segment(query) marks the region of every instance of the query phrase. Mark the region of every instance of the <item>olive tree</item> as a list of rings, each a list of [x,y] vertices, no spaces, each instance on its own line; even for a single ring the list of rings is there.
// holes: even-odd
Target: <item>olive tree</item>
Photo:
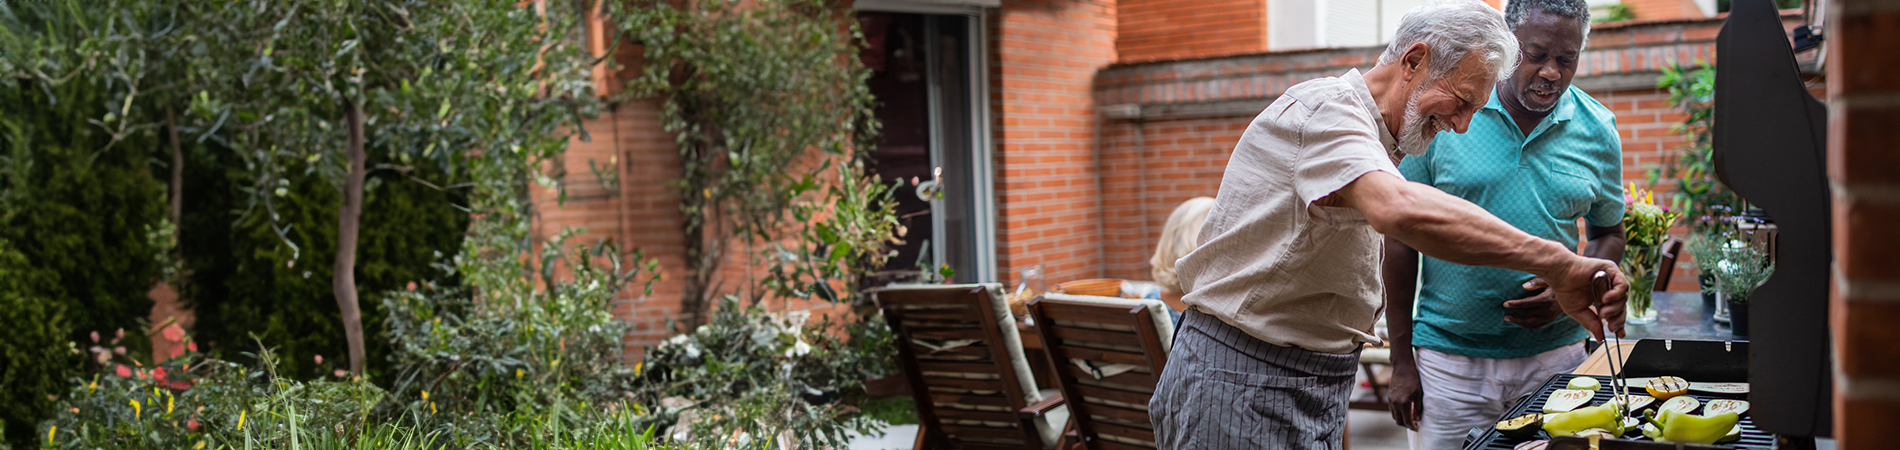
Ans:
[[[181,37],[196,93],[189,106],[195,120],[206,123],[205,134],[220,134],[253,173],[252,208],[276,221],[275,209],[288,184],[287,172],[298,166],[333,183],[341,193],[333,287],[348,341],[351,372],[362,373],[364,349],[360,307],[353,273],[366,173],[371,170],[411,171],[416,165],[433,164],[452,179],[480,166],[522,167],[565,150],[564,125],[593,111],[589,60],[578,37],[583,3],[445,0],[254,2],[192,2],[181,8],[198,22],[189,35]],[[382,152],[392,164],[366,168],[368,152]],[[475,180],[520,190],[523,174],[510,180]]]

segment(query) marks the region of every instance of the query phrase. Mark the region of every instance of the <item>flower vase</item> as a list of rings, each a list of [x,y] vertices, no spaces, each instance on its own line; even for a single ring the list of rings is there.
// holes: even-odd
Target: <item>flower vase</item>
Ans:
[[[1731,318],[1731,334],[1736,338],[1747,339],[1749,332],[1748,319],[1749,305],[1745,302],[1740,302],[1728,301],[1727,305],[1729,309]]]
[[[1659,262],[1658,253],[1659,247],[1653,246],[1627,248],[1621,268],[1630,279],[1630,288],[1627,295],[1626,312],[1626,324],[1645,325],[1655,323],[1658,318],[1653,303],[1653,290]]]

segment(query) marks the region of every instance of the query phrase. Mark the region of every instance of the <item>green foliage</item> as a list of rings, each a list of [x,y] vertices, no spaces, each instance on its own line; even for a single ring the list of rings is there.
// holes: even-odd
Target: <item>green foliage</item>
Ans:
[[[1670,94],[1670,102],[1685,113],[1685,119],[1673,128],[1688,139],[1687,145],[1675,159],[1665,159],[1663,164],[1649,171],[1649,182],[1653,186],[1665,179],[1675,179],[1677,183],[1670,209],[1683,212],[1690,219],[1695,232],[1701,232],[1720,220],[1731,211],[1738,211],[1742,200],[1716,178],[1712,143],[1714,69],[1703,62],[1697,60],[1695,68],[1679,66],[1665,68],[1664,73],[1658,80],[1658,88],[1666,88]]]
[[[14,437],[10,443],[25,447],[33,438],[33,425],[50,416],[54,403],[47,395],[62,392],[81,367],[81,357],[71,348],[72,326],[67,319],[70,305],[47,296],[47,292],[54,292],[57,275],[48,270],[36,268],[4,238],[0,238],[0,323],[8,324],[8,337],[0,342],[0,406],[0,435]],[[0,442],[3,447],[10,442]]]
[[[654,411],[660,421],[673,423],[668,436],[697,442],[722,441],[727,447],[770,448],[787,437],[797,446],[826,448],[841,445],[848,431],[868,432],[881,423],[849,404],[863,395],[863,380],[896,373],[887,351],[896,344],[879,320],[840,325],[824,321],[808,325],[809,311],[769,312],[758,306],[742,306],[729,295],[713,313],[711,322],[691,332],[675,336],[648,352],[642,377],[641,404],[659,405]],[[843,327],[844,337],[826,331]],[[732,442],[735,433],[745,436]]]
[[[1775,263],[1769,259],[1762,243],[1745,239],[1742,233],[1733,227],[1717,226],[1693,236],[1687,245],[1700,271],[1713,278],[1713,283],[1703,287],[1705,292],[1724,294],[1727,301],[1745,303],[1753,290],[1765,282],[1774,273]]]
[[[1605,14],[1598,15],[1591,18],[1591,22],[1595,23],[1616,22],[1635,19],[1635,13],[1628,4],[1616,3],[1605,8]]]
[[[9,112],[0,116],[0,310],[0,315],[14,330],[0,344],[0,418],[15,441],[32,437],[31,426],[48,416],[51,403],[46,396],[57,391],[82,366],[67,344],[85,330],[136,329],[153,305],[146,294],[161,276],[168,243],[164,238],[162,185],[150,176],[142,149],[155,141],[149,133],[112,134],[112,120],[98,121],[97,117],[113,115],[108,81],[83,80],[59,83],[19,76],[10,54],[0,57],[0,109]],[[0,39],[5,51],[69,53],[80,51],[69,48],[27,50],[15,39]],[[0,29],[11,33],[27,25],[0,16]]]
[[[484,257],[458,257],[455,263],[470,287],[395,292],[385,300],[387,333],[394,347],[391,360],[397,366],[391,389],[421,427],[441,432],[444,438],[462,445],[484,443],[506,447],[526,445],[534,424],[556,424],[576,430],[590,425],[590,411],[614,404],[632,390],[633,369],[622,364],[621,338],[627,328],[611,314],[612,301],[645,273],[657,271],[657,262],[645,259],[637,252],[624,256],[610,244],[568,249],[564,241],[576,232],[570,231],[542,245],[538,268],[529,265],[525,250],[503,233],[480,235],[468,242],[463,254]],[[568,271],[568,279],[553,278],[559,268]],[[497,420],[464,420],[468,414]],[[544,280],[545,290],[536,285],[536,276]],[[647,277],[646,290],[654,278]]]
[[[852,200],[830,197],[841,193],[818,191],[818,183],[830,181],[831,160],[851,165],[874,144],[877,127],[867,80],[871,72],[857,61],[856,26],[847,9],[819,0],[696,0],[692,1],[622,0],[615,14],[621,33],[643,48],[644,62],[640,75],[628,81],[626,96],[664,98],[661,119],[664,129],[675,134],[684,174],[674,185],[680,194],[688,247],[686,288],[682,308],[689,326],[704,323],[717,293],[719,266],[730,246],[757,253],[745,259],[771,264],[812,260],[855,262],[886,257],[881,245],[890,235],[882,217],[853,221],[868,232],[883,226],[884,234],[833,228],[833,242],[813,248],[784,249],[772,244],[800,237],[811,217],[798,206],[805,200],[824,208],[843,202],[869,213],[888,214],[890,209],[862,201],[881,197],[877,189],[859,189],[841,194],[860,196]],[[817,284],[835,279],[826,271],[805,267],[769,270],[776,279],[754,292],[753,303],[769,293],[804,295],[828,291]],[[862,185],[862,170],[845,173],[844,184]]]
[[[267,220],[238,216],[247,195],[238,189],[249,180],[239,159],[225,151],[193,151],[185,184],[192,201],[186,202],[180,248],[190,275],[181,286],[182,295],[199,319],[194,330],[202,344],[231,356],[261,351],[248,336],[253,333],[283,356],[278,372],[299,379],[329,375],[336,367],[313,364],[315,354],[341,359],[347,354],[340,315],[331,285],[334,254],[322,252],[296,254]],[[382,293],[404,288],[409,282],[440,279],[453,284],[446,271],[434,266],[439,258],[456,253],[469,223],[467,213],[456,206],[467,202],[458,192],[434,189],[391,169],[370,173],[355,280],[365,294],[364,319],[373,325],[383,322]],[[279,215],[290,241],[309,248],[333,247],[336,239],[336,190],[316,177],[293,175]],[[370,334],[365,341],[370,362],[387,361],[389,342],[379,334]],[[373,380],[387,380],[388,366],[373,363],[368,373]],[[439,172],[420,176],[426,179],[441,179]]]
[[[340,449],[528,448],[533,449],[665,449],[638,416],[620,410],[592,409],[574,411],[574,423],[530,418],[519,421],[519,443],[514,445],[458,441],[453,434],[429,425],[429,418],[445,416],[423,410],[398,408],[392,413],[376,405],[390,405],[388,394],[360,377],[333,377],[301,382],[280,376],[274,369],[279,360],[269,351],[253,355],[260,365],[256,369],[191,353],[148,371],[142,368],[126,376],[98,375],[71,389],[56,418],[34,430],[42,448],[191,449],[233,449],[272,448]],[[503,420],[503,416],[488,414],[454,418],[477,423]],[[127,364],[122,358],[113,364]]]

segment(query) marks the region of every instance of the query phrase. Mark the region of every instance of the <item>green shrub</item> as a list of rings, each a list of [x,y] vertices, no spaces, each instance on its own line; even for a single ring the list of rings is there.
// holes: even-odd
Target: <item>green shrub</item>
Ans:
[[[72,351],[70,336],[72,331],[66,319],[68,305],[42,295],[52,290],[54,274],[31,266],[23,254],[14,249],[6,239],[0,237],[0,323],[8,324],[7,339],[0,339],[0,387],[0,426],[0,434],[14,437],[11,443],[23,446],[32,438],[33,425],[52,413],[54,402],[47,396],[65,391],[81,366],[81,357]]]
[[[0,417],[16,444],[30,438],[32,426],[47,416],[50,390],[80,368],[78,355],[66,354],[67,344],[87,330],[137,329],[153,305],[146,294],[159,278],[165,242],[152,239],[165,227],[163,188],[149,173],[145,151],[154,143],[148,134],[134,133],[117,139],[87,120],[108,114],[104,88],[83,81],[51,85],[28,81],[0,84],[0,111],[33,111],[29,114],[0,114],[0,240],[8,243],[0,251],[0,314],[15,331],[0,346]],[[144,341],[134,339],[133,348],[143,348]]]
[[[478,232],[455,262],[470,285],[463,288],[423,286],[421,290],[391,292],[382,303],[389,313],[385,328],[395,368],[390,385],[398,404],[426,428],[436,429],[456,444],[482,443],[509,446],[526,445],[533,436],[530,424],[555,424],[574,430],[591,426],[590,418],[627,397],[635,371],[622,363],[621,339],[627,327],[611,313],[611,302],[642,273],[655,271],[655,264],[638,254],[623,255],[611,244],[569,248],[565,241],[577,232],[571,230],[543,244],[538,265],[529,267],[528,258],[516,258],[518,244],[483,220]],[[568,280],[554,279],[556,270],[567,270]],[[462,420],[470,415],[498,420]]]
[[[807,312],[771,313],[758,306],[742,307],[730,295],[712,312],[709,324],[667,340],[647,353],[639,398],[644,405],[655,405],[656,421],[670,425],[669,438],[751,447],[774,447],[774,441],[788,437],[800,447],[841,446],[849,431],[870,432],[880,423],[850,404],[863,396],[863,380],[895,373],[891,358],[892,336],[879,320],[836,325],[827,321],[807,325]],[[842,329],[843,337],[830,333]],[[745,438],[733,441],[735,433]]]
[[[377,449],[498,448],[627,450],[661,448],[642,419],[623,408],[575,409],[570,420],[557,420],[529,417],[514,420],[503,414],[453,414],[388,408],[387,393],[359,377],[329,377],[303,382],[279,376],[274,369],[280,361],[269,350],[252,356],[261,365],[255,369],[192,352],[149,370],[131,367],[131,358],[111,357],[114,369],[70,390],[56,417],[36,430],[43,448],[184,449],[293,448],[316,449],[372,448]],[[474,423],[514,422],[519,442],[506,444],[458,440],[454,432],[431,424],[433,416],[455,416],[452,420]],[[126,377],[112,373],[124,366]]]
[[[244,162],[227,150],[209,150],[192,153],[185,182],[188,199],[180,230],[182,253],[190,278],[184,283],[182,296],[198,316],[195,333],[208,347],[232,355],[259,350],[248,336],[253,333],[284,356],[280,372],[303,380],[326,375],[337,367],[314,364],[314,355],[324,355],[346,365],[347,348],[332,284],[334,253],[317,249],[335,248],[338,189],[313,176],[293,177],[277,210],[287,238],[278,236],[260,207],[243,216],[248,200]],[[434,263],[455,253],[469,224],[467,214],[457,208],[465,201],[460,193],[432,188],[391,169],[370,173],[355,277],[364,298],[364,320],[372,328],[385,317],[378,296],[418,281],[437,280],[453,284]],[[373,380],[387,380],[389,343],[376,333],[366,335],[369,374]],[[411,175],[448,185],[440,174],[424,166]]]

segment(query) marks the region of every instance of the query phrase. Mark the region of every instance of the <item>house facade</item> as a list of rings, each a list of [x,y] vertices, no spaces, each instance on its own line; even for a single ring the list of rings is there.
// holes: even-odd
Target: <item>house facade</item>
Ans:
[[[912,198],[900,207],[917,237],[902,257],[952,266],[958,282],[1014,282],[1022,269],[1039,266],[1050,283],[1089,278],[1148,279],[1148,261],[1163,223],[1174,207],[1188,198],[1215,195],[1229,154],[1250,119],[1288,87],[1304,80],[1371,68],[1398,18],[1419,0],[856,0],[860,26],[867,39],[864,61],[871,69],[886,137],[873,157],[885,178],[929,177],[939,167],[945,198],[931,202]],[[666,184],[681,172],[672,137],[660,129],[657,100],[618,103],[586,125],[593,139],[574,142],[564,160],[568,197],[557,205],[551,191],[537,192],[542,237],[572,226],[588,229],[582,239],[612,239],[656,257],[668,275],[647,295],[629,294],[616,311],[635,326],[626,343],[635,352],[670,335],[669,319],[679,315],[686,247],[677,195]],[[1647,185],[1648,172],[1683,146],[1671,127],[1684,118],[1655,85],[1663,67],[1711,60],[1723,16],[1697,0],[1592,1],[1600,10],[1621,3],[1635,19],[1595,24],[1574,83],[1617,114],[1626,181]],[[1824,95],[1826,82],[1811,50],[1799,59],[1817,95]],[[1808,21],[1801,10],[1787,10],[1782,19],[1789,30]],[[612,170],[620,183],[599,183],[589,163]],[[1676,290],[1692,290],[1693,277],[1679,274]],[[635,65],[636,55],[622,45],[622,64]],[[602,72],[602,86],[617,85],[616,74]],[[723,270],[747,271],[743,260]]]

